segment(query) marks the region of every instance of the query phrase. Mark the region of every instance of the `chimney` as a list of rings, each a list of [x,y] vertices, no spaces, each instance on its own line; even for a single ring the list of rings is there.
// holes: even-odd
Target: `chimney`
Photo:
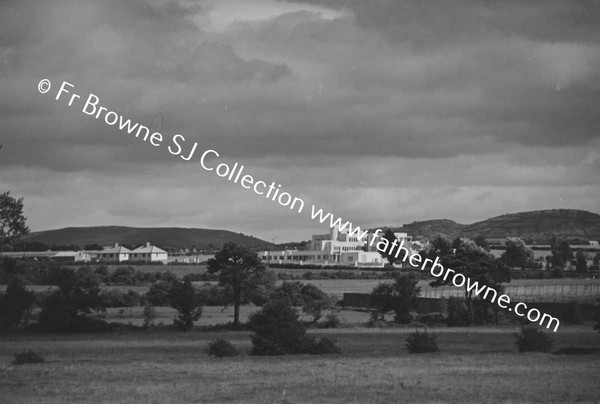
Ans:
[[[117,243],[116,241],[114,247],[118,247],[119,245],[118,241]]]
[[[146,242],[146,247],[150,247],[151,246],[150,242]]]

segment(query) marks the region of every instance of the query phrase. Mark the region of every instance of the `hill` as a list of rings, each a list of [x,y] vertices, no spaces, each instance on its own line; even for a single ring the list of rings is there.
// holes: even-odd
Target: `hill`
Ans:
[[[548,243],[552,236],[574,241],[600,240],[600,215],[588,211],[569,209],[554,209],[506,214],[467,225],[457,223],[448,219],[416,222],[404,225],[396,229],[416,236],[420,235],[430,237],[436,234],[445,234],[452,238],[459,236],[473,238],[481,234],[487,238],[503,238],[509,236],[520,237],[538,243]]]
[[[117,226],[101,226],[97,227],[74,227],[36,232],[30,234],[22,240],[26,242],[37,241],[50,245],[68,245],[75,244],[82,247],[88,244],[99,244],[103,246],[112,245],[116,242],[125,245],[140,245],[148,241],[164,249],[196,248],[201,249],[220,248],[225,242],[229,241],[252,248],[264,248],[272,245],[268,242],[251,236],[224,230],[189,228],[144,228]]]

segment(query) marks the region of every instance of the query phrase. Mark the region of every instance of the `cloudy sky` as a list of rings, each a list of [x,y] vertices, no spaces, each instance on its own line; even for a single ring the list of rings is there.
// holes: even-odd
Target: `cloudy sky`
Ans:
[[[168,139],[179,132],[201,149],[216,149],[227,163],[240,162],[257,179],[279,182],[288,192],[362,226],[392,225],[440,217],[468,223],[505,213],[552,208],[573,208],[600,212],[600,3],[596,1],[470,1],[328,0],[304,2],[261,0],[156,1],[39,1],[19,0],[0,3],[0,160],[0,190],[24,198],[28,224],[33,231],[72,226],[112,225],[201,227],[227,229],[277,241],[308,239],[311,234],[328,232],[325,227],[202,169],[197,160],[186,162],[168,153],[165,147],[153,147],[52,98],[63,79],[74,84],[76,94],[96,93],[104,107],[162,132]],[[44,77],[54,85],[48,94],[39,94],[37,84]]]

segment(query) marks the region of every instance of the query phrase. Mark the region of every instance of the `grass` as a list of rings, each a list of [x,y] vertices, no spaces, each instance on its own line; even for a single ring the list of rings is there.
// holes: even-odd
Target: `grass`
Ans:
[[[346,330],[327,330],[314,333],[336,338],[344,354],[327,356],[249,357],[250,341],[246,332],[192,332],[188,333],[158,332],[63,336],[24,335],[0,337],[0,396],[5,403],[134,402],[160,403],[165,402],[323,403],[446,402],[546,402],[597,401],[600,396],[600,386],[597,382],[600,367],[599,354],[580,355],[518,354],[514,345],[513,328],[436,329],[441,352],[430,354],[407,354],[403,344],[411,329],[382,330],[357,328]],[[598,335],[589,327],[568,327],[556,335],[557,348],[569,346],[599,347]],[[210,358],[204,350],[208,343],[220,336],[232,341],[241,350],[241,357],[220,359]],[[19,367],[11,365],[12,353],[29,347],[45,356],[47,363]]]

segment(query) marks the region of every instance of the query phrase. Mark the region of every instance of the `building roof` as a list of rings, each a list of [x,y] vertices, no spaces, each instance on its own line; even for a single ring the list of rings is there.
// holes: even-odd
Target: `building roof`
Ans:
[[[135,253],[162,253],[166,254],[167,252],[166,251],[162,249],[152,245],[148,242],[147,241],[146,245],[139,247],[130,252]]]
[[[100,254],[120,254],[129,253],[132,251],[125,247],[121,246],[117,243],[112,247],[106,247],[101,251],[97,253]]]

